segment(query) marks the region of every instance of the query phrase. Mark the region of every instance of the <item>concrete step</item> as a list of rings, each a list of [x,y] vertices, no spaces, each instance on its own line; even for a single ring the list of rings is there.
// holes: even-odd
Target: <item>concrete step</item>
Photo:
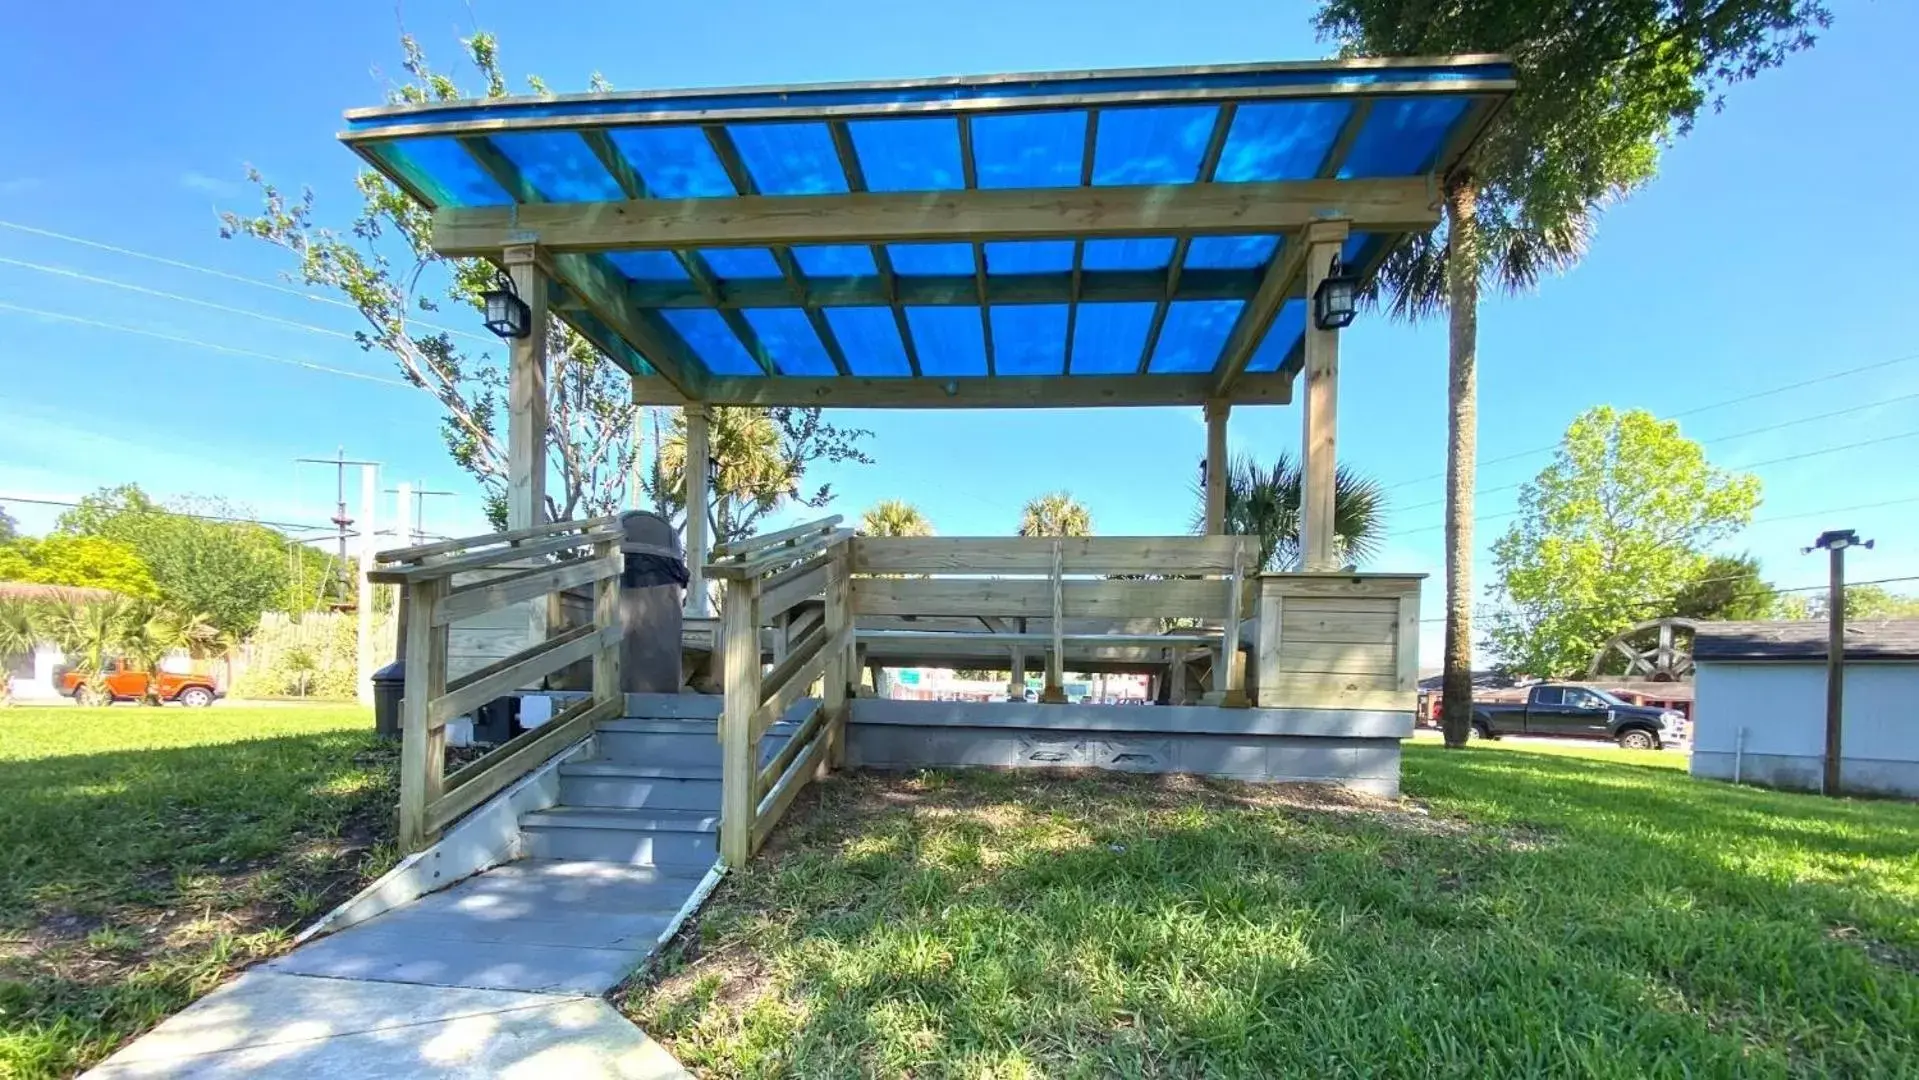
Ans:
[[[721,800],[721,769],[716,765],[653,766],[595,759],[561,765],[559,803],[564,806],[614,808],[703,810],[718,813]]]
[[[681,873],[707,870],[717,858],[718,813],[694,810],[586,808],[561,806],[525,815],[520,821],[527,855],[539,859],[571,859],[650,866]]]

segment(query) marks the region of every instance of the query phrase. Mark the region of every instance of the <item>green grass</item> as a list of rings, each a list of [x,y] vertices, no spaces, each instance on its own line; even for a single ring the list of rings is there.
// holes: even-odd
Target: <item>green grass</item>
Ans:
[[[104,709],[0,708],[0,1078],[73,1074],[214,986],[240,966],[284,949],[292,933],[391,864],[395,751],[372,738],[370,714],[357,706],[221,706],[205,710],[155,709],[124,705]]]
[[[1315,795],[1189,780],[980,772],[829,779],[804,796],[763,860],[725,882],[699,923],[670,950],[650,984],[627,989],[621,1006],[700,1074],[718,1076],[1119,1076],[1362,1077],[1919,1076],[1919,806],[1767,792],[1690,779],[1678,754],[1560,753],[1498,745],[1459,751],[1409,746],[1404,777],[1411,804],[1312,805]]]

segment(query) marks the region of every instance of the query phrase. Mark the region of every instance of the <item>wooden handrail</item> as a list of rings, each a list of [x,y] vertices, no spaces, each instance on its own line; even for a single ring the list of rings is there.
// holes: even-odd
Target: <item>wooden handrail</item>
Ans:
[[[445,580],[458,573],[497,567],[527,559],[567,552],[586,545],[618,540],[623,534],[618,527],[602,527],[568,535],[557,535],[518,542],[514,546],[494,547],[434,561],[402,564],[370,571],[367,577],[374,582],[389,584],[408,584],[428,580]]]
[[[377,552],[374,561],[382,565],[406,562],[415,562],[421,559],[462,550],[500,544],[514,544],[530,539],[570,531],[590,531],[618,524],[619,515],[607,515],[590,519],[559,521],[512,531],[484,534]]]
[[[717,560],[745,555],[811,534],[830,531],[844,520],[842,515],[832,515],[827,517],[780,530],[713,546],[710,557]]]
[[[785,545],[762,549],[743,561],[709,563],[704,567],[709,576],[719,580],[756,578],[769,572],[784,568],[794,562],[853,540],[855,533],[850,529],[837,529],[797,539]]]

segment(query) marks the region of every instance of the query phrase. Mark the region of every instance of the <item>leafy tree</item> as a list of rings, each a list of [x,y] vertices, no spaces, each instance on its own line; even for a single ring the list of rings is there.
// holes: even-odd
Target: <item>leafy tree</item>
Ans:
[[[863,535],[875,537],[924,537],[934,535],[934,529],[919,509],[911,504],[899,499],[884,499],[876,503],[861,514],[859,530]]]
[[[1093,524],[1089,511],[1066,491],[1056,491],[1038,496],[1028,501],[1023,508],[1018,533],[1021,537],[1083,537],[1093,535]]]
[[[1281,452],[1270,467],[1264,467],[1247,454],[1234,457],[1228,464],[1225,526],[1227,534],[1259,537],[1259,570],[1276,571],[1298,567],[1301,557],[1300,530],[1303,472],[1291,455]],[[1376,554],[1384,538],[1384,495],[1377,481],[1342,465],[1336,469],[1334,521],[1336,559],[1342,564],[1363,562]],[[1196,506],[1192,526],[1196,533],[1205,529],[1205,491],[1196,487]]]
[[[292,199],[254,170],[248,175],[260,188],[263,204],[259,215],[222,214],[223,237],[249,236],[286,250],[296,261],[299,280],[338,295],[359,312],[366,326],[355,335],[365,350],[390,354],[409,383],[433,395],[444,411],[442,436],[450,454],[482,487],[489,517],[503,529],[508,462],[504,436],[507,378],[502,357],[458,344],[456,336],[473,336],[415,319],[416,313],[479,310],[481,292],[494,282],[495,267],[480,259],[445,260],[431,250],[431,213],[374,171],[362,170],[355,179],[362,206],[344,234],[316,223],[311,189]],[[621,508],[638,449],[638,417],[627,372],[556,318],[549,318],[547,341],[550,481],[546,512],[552,520],[608,514]],[[403,68],[409,78],[387,95],[395,103],[450,101],[467,96],[449,76],[433,70],[413,36],[402,34]],[[479,32],[461,43],[493,99],[509,93],[493,35]],[[528,77],[535,92],[546,93],[542,80]],[[604,81],[594,75],[593,89],[606,89]]]
[[[1758,478],[1711,467],[1698,443],[1681,436],[1677,423],[1659,420],[1641,409],[1620,413],[1605,405],[1582,413],[1568,428],[1554,461],[1520,491],[1520,517],[1492,547],[1504,612],[1488,635],[1493,650],[1511,670],[1546,677],[1582,672],[1597,648],[1618,631],[1646,617],[1648,605],[1665,603],[1703,576],[1706,547],[1746,524],[1759,500]]]
[[[1649,618],[1665,614],[1703,620],[1761,620],[1776,617],[1780,608],[1780,594],[1762,578],[1758,560],[1749,554],[1715,556],[1705,561],[1695,576],[1680,587],[1671,604],[1669,612],[1645,614]]]
[[[5,510],[4,506],[0,506],[0,544],[10,543],[19,537],[18,522]]]
[[[44,606],[20,597],[0,597],[0,704],[11,704],[11,682],[13,667],[22,657],[29,656],[47,635],[43,624],[46,620]]]
[[[1315,24],[1345,55],[1404,56],[1497,52],[1513,57],[1519,89],[1492,127],[1441,180],[1445,222],[1397,251],[1379,274],[1393,314],[1409,319],[1449,312],[1449,422],[1446,523],[1447,596],[1443,722],[1448,746],[1463,746],[1469,734],[1471,699],[1471,558],[1476,429],[1477,306],[1482,282],[1507,291],[1529,291],[1545,273],[1564,271],[1584,255],[1601,209],[1653,178],[1662,147],[1690,130],[1701,109],[1728,85],[1754,76],[1811,44],[1831,17],[1822,0],[1461,0],[1436,8],[1429,0],[1322,0]]]
[[[244,519],[248,514],[222,500],[194,499],[173,508],[161,507],[138,486],[130,484],[94,492],[58,519],[56,535],[105,538],[125,545],[139,555],[151,573],[159,598],[173,611],[201,613],[216,627],[241,636],[253,630],[263,612],[277,608],[295,612],[312,609],[320,595],[317,585],[327,560],[324,554],[290,542],[281,532]],[[296,583],[302,577],[317,586],[309,591]],[[297,575],[289,563],[296,559],[306,572]]]
[[[1847,585],[1845,592],[1845,616],[1847,620],[1864,619],[1894,619],[1919,618],[1919,597],[1894,593],[1879,584]],[[1827,619],[1828,606],[1826,596],[1822,593],[1809,598],[1806,605],[1808,618]]]
[[[870,431],[842,428],[824,422],[818,408],[782,407],[763,408],[713,407],[709,422],[709,451],[719,466],[718,480],[710,486],[709,524],[716,544],[753,536],[761,520],[790,500],[809,507],[821,507],[833,498],[829,483],[807,492],[801,485],[809,466],[819,462],[871,462],[858,446]],[[660,437],[653,469],[642,485],[664,515],[679,521],[685,513],[686,430],[684,412],[674,410],[668,431]]]
[[[155,598],[160,594],[148,566],[132,546],[105,537],[77,536],[56,533],[39,540],[21,538],[9,546],[0,558],[0,578],[34,583],[106,589],[132,598]]]

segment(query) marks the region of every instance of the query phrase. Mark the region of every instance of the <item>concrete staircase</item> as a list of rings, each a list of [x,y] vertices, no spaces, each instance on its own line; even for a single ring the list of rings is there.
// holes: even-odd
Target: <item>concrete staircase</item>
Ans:
[[[549,993],[598,994],[610,989],[650,956],[662,934],[717,860],[720,799],[719,697],[630,694],[626,717],[599,726],[593,756],[560,765],[558,803],[520,817],[523,857],[296,949],[268,966],[285,974]],[[792,725],[778,724],[763,739],[762,752],[769,760],[791,735]]]

